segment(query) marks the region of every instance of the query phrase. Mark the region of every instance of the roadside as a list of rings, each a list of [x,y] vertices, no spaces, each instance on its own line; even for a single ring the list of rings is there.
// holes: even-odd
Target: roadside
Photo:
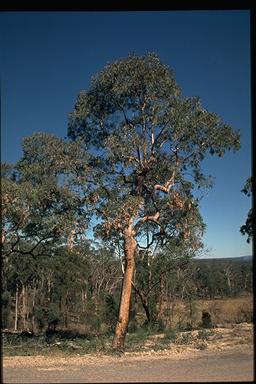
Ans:
[[[224,381],[229,382],[253,381],[253,351],[251,346],[243,345],[216,352],[213,350],[209,351],[193,350],[181,351],[175,354],[172,354],[164,352],[152,354],[129,355],[125,354],[120,357],[116,356],[87,356],[59,358],[40,357],[10,358],[5,359],[3,374],[3,383],[83,383],[112,382],[116,383],[127,382],[202,382]]]
[[[49,356],[3,356],[3,373],[4,383],[20,383],[25,382],[29,383],[78,382],[102,382],[179,381],[189,382],[200,381],[253,381],[253,328],[252,324],[243,323],[235,325],[229,328],[220,328],[180,332],[174,341],[171,334],[159,334],[149,336],[141,349],[118,354],[112,354],[101,351],[91,354],[83,354],[81,350],[74,352],[70,355],[57,354]]]

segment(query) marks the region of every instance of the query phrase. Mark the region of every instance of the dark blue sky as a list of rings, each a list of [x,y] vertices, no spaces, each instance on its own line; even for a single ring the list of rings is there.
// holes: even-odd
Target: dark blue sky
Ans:
[[[76,97],[79,91],[89,86],[91,76],[100,70],[109,62],[125,57],[130,53],[143,54],[150,52],[156,52],[164,63],[169,65],[174,71],[177,82],[182,88],[184,96],[200,96],[203,107],[222,116],[223,120],[241,131],[241,149],[237,154],[229,153],[221,160],[212,157],[204,161],[203,166],[207,173],[215,177],[215,185],[202,200],[201,211],[207,226],[205,241],[211,256],[224,257],[251,254],[251,247],[239,233],[239,229],[245,220],[251,201],[240,192],[247,177],[251,175],[251,118],[250,75],[250,11],[230,11],[93,12],[1,12],[0,17],[0,61],[2,88],[2,161],[14,162],[20,159],[22,138],[38,131],[49,132],[65,138],[67,130],[67,114],[72,111]]]

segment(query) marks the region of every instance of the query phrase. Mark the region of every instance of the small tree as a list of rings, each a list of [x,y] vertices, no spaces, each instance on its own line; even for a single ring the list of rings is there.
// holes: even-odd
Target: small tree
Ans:
[[[239,134],[235,132],[215,114],[209,112],[202,107],[198,97],[190,98],[183,97],[172,72],[154,53],[142,57],[133,55],[108,65],[97,75],[93,78],[90,90],[79,93],[74,112],[70,115],[68,136],[72,139],[81,139],[91,155],[90,163],[94,168],[96,177],[91,185],[91,199],[102,222],[102,235],[109,236],[118,233],[123,243],[125,262],[122,290],[119,309],[119,315],[112,347],[119,349],[123,348],[129,320],[130,300],[137,248],[145,244],[144,235],[150,226],[150,235],[149,244],[172,242],[185,242],[195,249],[200,246],[200,237],[204,228],[198,208],[198,202],[193,195],[194,186],[206,185],[208,179],[203,175],[200,165],[207,153],[223,156],[226,150],[239,148]]]

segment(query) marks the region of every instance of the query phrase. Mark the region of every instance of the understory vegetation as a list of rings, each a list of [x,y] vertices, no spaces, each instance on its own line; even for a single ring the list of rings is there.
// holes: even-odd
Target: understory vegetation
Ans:
[[[44,335],[49,339],[59,332],[68,338],[70,334],[95,339],[103,335],[112,335],[117,319],[122,276],[120,261],[110,249],[94,249],[88,244],[87,248],[82,250],[78,248],[65,253],[64,249],[57,255],[50,256],[49,258],[22,256],[24,268],[18,264],[9,264],[8,280],[3,275],[2,306],[2,324],[4,329],[20,332],[26,331],[36,335]],[[154,255],[145,255],[138,257],[131,302],[130,318],[128,333],[132,334],[140,332],[160,332],[171,329],[184,330],[212,327],[222,324],[246,322],[252,321],[252,266],[250,261],[217,259],[210,260],[204,259],[168,261],[168,266],[162,262],[168,256],[161,254]]]
[[[211,325],[200,322],[192,328],[185,323],[181,326],[177,324],[176,326],[163,328],[156,324],[143,324],[133,329],[129,330],[127,334],[125,351],[129,353],[145,352],[146,353],[164,352],[174,347],[185,346],[189,346],[198,350],[203,350],[207,348],[210,341],[225,343],[252,343],[252,337],[251,330],[240,328],[239,323],[251,322],[253,314],[253,303],[252,296],[247,296],[236,298],[216,299],[206,300],[202,299],[195,302],[198,319],[200,316],[202,308],[207,309],[212,315],[213,321]],[[4,356],[32,356],[36,355],[53,356],[81,356],[87,354],[113,354],[112,343],[113,332],[84,334],[77,331],[67,330],[61,330],[61,328],[54,331],[47,331],[36,334],[32,334],[28,332],[15,332],[5,330],[2,335],[3,350]]]

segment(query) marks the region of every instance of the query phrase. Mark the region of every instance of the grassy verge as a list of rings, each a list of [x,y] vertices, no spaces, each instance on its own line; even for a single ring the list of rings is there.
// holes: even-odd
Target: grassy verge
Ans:
[[[24,356],[43,355],[47,356],[56,355],[76,355],[93,353],[107,350],[107,345],[111,346],[111,339],[110,335],[106,335],[90,337],[84,337],[83,335],[77,336],[68,339],[56,336],[49,338],[44,335],[30,337],[28,338],[13,334],[3,334],[3,343],[2,341],[3,349],[2,351],[4,356],[18,356],[16,355]]]
[[[110,355],[113,354],[112,345],[111,347],[113,335],[110,334],[91,337],[80,335],[68,339],[60,337],[56,334],[49,338],[44,335],[29,337],[23,337],[19,335],[11,334],[3,334],[3,356],[33,356],[37,355],[50,356],[66,356],[68,355],[73,356],[97,353],[101,353]],[[147,328],[139,328],[135,333],[128,333],[126,337],[125,350],[127,352],[159,351],[168,349],[175,344],[190,344],[193,342],[196,348],[201,349],[205,349],[205,342],[212,333],[212,330],[200,330],[194,335],[189,332],[182,332],[172,329],[166,329],[164,332],[158,333],[153,329]]]

